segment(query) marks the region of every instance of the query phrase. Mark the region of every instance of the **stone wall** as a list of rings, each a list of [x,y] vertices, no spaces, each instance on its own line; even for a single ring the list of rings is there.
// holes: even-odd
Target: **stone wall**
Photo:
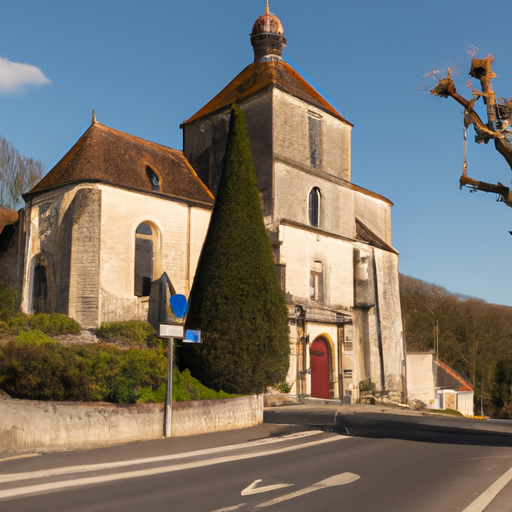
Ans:
[[[62,451],[82,449],[155,439],[163,437],[164,404],[149,404],[121,405],[102,403],[64,402],[45,402],[10,399],[0,399],[0,459],[20,454]],[[256,395],[223,400],[179,402],[173,404],[172,423],[172,437],[178,437],[244,428],[263,423],[263,395]]]
[[[153,266],[153,278],[159,277],[166,270],[177,292],[189,294],[211,213],[210,208],[193,206],[182,200],[173,201],[148,194],[142,194],[103,184],[77,184],[42,194],[27,206],[25,226],[27,240],[24,252],[24,274],[20,297],[21,310],[28,313],[33,311],[33,287],[35,265],[45,266],[48,291],[48,312],[64,313],[75,319],[85,328],[97,328],[101,323],[146,318],[148,298],[135,296],[134,276],[135,232],[140,223],[145,222],[151,225],[155,232]]]

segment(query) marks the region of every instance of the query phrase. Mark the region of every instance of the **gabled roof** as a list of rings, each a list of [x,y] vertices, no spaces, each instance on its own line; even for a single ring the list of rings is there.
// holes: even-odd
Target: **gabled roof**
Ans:
[[[187,124],[199,118],[214,112],[254,93],[272,84],[292,95],[326,111],[351,126],[353,125],[347,120],[286,62],[267,61],[258,63],[253,63],[248,66],[217,95],[192,117],[184,122],[182,126]]]
[[[189,202],[201,203],[209,206],[213,204],[213,196],[196,174],[181,151],[175,150],[113,129],[94,121],[87,130],[67,153],[48,173],[38,184],[23,196],[27,200],[43,192],[65,185],[84,182],[104,183],[119,187],[162,197],[179,199]],[[148,165],[160,178],[160,191],[154,191],[146,171]]]
[[[469,382],[450,367],[437,358],[436,358],[435,362],[438,368],[436,383],[436,387],[441,388],[454,388],[460,391],[474,391],[473,386]]]

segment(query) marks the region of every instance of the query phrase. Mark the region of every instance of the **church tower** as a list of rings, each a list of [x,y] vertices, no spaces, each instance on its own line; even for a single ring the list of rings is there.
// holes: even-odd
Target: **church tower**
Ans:
[[[398,290],[398,254],[391,244],[391,202],[382,196],[353,184],[351,178],[351,123],[283,59],[283,50],[287,43],[281,21],[269,11],[268,2],[266,12],[254,22],[250,37],[255,59],[205,106],[183,123],[183,152],[203,182],[216,194],[223,166],[231,104],[237,101],[246,118],[265,221],[269,230],[281,287],[286,296],[290,311],[291,357],[288,381],[294,394],[353,401],[364,398],[365,393],[399,402],[402,388],[402,362],[401,317]]]

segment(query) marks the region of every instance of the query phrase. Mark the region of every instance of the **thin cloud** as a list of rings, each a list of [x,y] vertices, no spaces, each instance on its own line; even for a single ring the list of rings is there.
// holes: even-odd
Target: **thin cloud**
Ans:
[[[40,86],[51,83],[51,82],[40,69],[35,66],[27,64],[12,62],[5,58],[0,57],[0,94],[15,92],[21,90],[26,86]]]

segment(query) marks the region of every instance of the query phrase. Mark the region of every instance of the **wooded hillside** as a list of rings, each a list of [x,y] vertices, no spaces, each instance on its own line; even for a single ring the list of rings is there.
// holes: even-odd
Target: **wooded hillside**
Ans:
[[[491,304],[479,299],[451,293],[441,287],[400,274],[400,294],[407,351],[419,351],[436,350],[439,358],[469,380],[475,388],[475,413],[480,413],[480,399],[483,389],[483,406],[485,415],[512,419],[512,307]]]

